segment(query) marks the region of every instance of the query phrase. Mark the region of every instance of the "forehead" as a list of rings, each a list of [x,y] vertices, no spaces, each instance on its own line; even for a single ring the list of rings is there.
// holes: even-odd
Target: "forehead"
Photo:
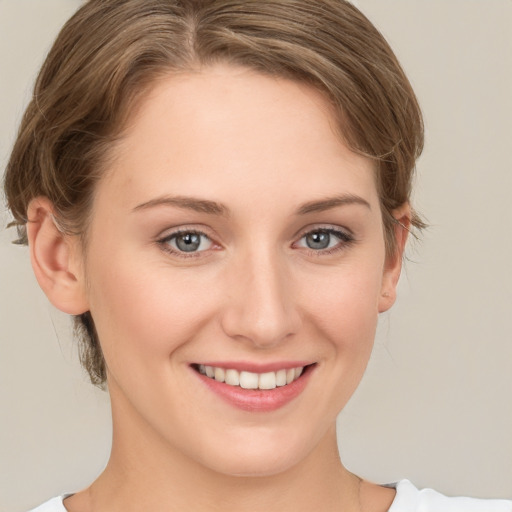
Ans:
[[[329,103],[321,93],[308,85],[260,74],[248,69],[224,65],[218,65],[200,71],[173,74],[159,80],[146,96],[128,125],[123,137],[115,149],[116,157],[108,173],[108,179],[118,192],[125,191],[124,201],[129,203],[153,197],[165,190],[170,193],[227,196],[233,191],[258,193],[287,190],[287,195],[302,201],[335,192],[364,193],[370,196],[369,201],[377,200],[372,161],[350,151],[338,135],[337,122]],[[341,189],[333,192],[332,187]]]

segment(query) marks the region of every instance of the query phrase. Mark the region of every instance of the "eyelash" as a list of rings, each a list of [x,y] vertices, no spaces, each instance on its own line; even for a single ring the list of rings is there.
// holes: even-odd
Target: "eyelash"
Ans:
[[[213,245],[214,243],[210,237],[202,231],[194,229],[180,229],[156,241],[165,252],[166,252],[181,258],[195,258],[203,256],[204,251],[196,251],[187,253],[187,252],[174,249],[170,246],[170,242],[180,236],[185,234],[192,235],[196,235],[207,238]]]
[[[309,254],[318,257],[326,255],[330,255],[343,250],[350,246],[356,241],[353,235],[346,231],[340,230],[339,228],[325,227],[320,227],[302,233],[299,239],[292,245],[295,245],[309,235],[320,233],[332,235],[340,240],[334,247],[316,250],[311,248],[303,247]],[[165,252],[172,254],[181,258],[195,258],[204,256],[204,252],[208,251],[208,249],[201,251],[192,251],[188,253],[184,251],[176,250],[170,246],[170,242],[180,236],[185,234],[192,235],[197,235],[201,237],[205,237],[211,244],[215,245],[212,239],[205,233],[199,230],[191,229],[180,229],[156,241]]]
[[[305,232],[300,236],[299,241],[301,241],[310,234],[320,233],[332,235],[339,239],[337,244],[330,248],[317,250],[305,247],[309,254],[318,257],[330,255],[344,250],[353,244],[356,240],[352,234],[339,228],[327,227],[320,227]]]

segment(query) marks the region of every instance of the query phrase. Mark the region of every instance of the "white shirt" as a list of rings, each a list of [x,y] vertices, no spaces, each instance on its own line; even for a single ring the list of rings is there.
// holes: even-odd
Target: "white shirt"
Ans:
[[[396,488],[397,493],[391,507],[388,512],[512,512],[512,501],[506,500],[491,500],[460,497],[447,497],[431,489],[426,489],[418,490],[409,480],[403,480],[391,486]]]
[[[388,487],[396,488],[397,493],[391,507],[388,512],[512,512],[512,501],[506,500],[490,500],[460,497],[447,497],[431,489],[418,490],[409,480],[403,480],[397,483],[388,485]],[[63,504],[63,500],[71,494],[67,494],[52,499],[29,512],[68,512]]]

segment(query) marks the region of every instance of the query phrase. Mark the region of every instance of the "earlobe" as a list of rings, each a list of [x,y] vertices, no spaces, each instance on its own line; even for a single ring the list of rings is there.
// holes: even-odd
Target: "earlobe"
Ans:
[[[387,311],[394,303],[396,299],[396,288],[400,277],[404,252],[411,224],[411,212],[409,204],[406,204],[392,212],[394,223],[395,250],[393,254],[387,256],[383,276],[381,291],[381,296],[379,300],[379,313]]]
[[[28,218],[27,231],[32,266],[38,283],[52,304],[60,310],[68,314],[77,315],[83,313],[88,310],[82,273],[76,261],[77,251],[77,242],[63,232],[58,226],[55,220],[52,203],[46,197],[37,197],[30,202],[27,213]]]

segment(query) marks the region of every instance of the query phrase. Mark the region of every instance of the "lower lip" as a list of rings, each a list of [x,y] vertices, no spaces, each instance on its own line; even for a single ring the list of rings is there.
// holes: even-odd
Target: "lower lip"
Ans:
[[[274,411],[284,406],[300,395],[306,386],[313,371],[314,366],[312,365],[305,368],[304,372],[298,379],[287,385],[269,390],[249,389],[244,389],[238,386],[232,386],[215,380],[199,373],[192,369],[205,385],[213,392],[226,402],[235,407],[245,411],[256,412],[269,412]]]

